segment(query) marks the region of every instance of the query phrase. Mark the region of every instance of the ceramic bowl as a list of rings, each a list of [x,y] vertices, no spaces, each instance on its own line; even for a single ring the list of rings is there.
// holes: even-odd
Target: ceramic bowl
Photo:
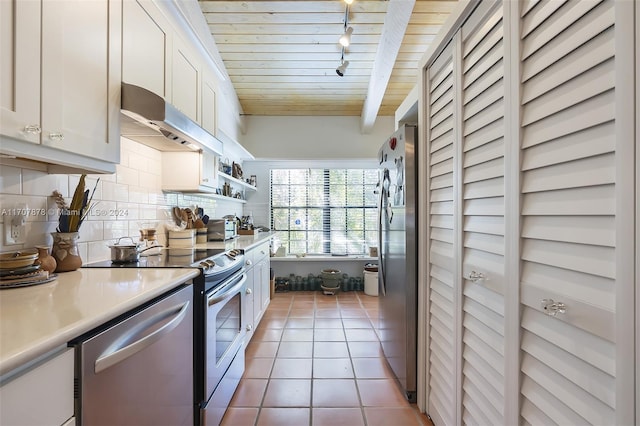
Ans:
[[[31,250],[24,250],[26,251],[21,251],[5,253],[0,254],[0,269],[13,269],[28,266],[34,263],[38,256],[37,251]]]

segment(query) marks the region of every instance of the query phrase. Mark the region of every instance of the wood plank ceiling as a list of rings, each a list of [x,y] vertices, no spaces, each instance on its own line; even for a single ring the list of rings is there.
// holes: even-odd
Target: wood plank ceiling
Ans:
[[[278,1],[270,0],[199,0],[201,8],[246,115],[328,115],[361,116],[369,88],[369,80],[376,63],[376,57],[390,1],[378,0],[355,0],[349,8],[348,23],[353,29],[351,44],[345,51],[344,60],[350,62],[342,78],[335,73],[341,59],[341,47],[338,41],[344,30],[345,4],[342,0],[317,1],[311,0]],[[417,82],[417,65],[455,5],[455,1],[416,0],[407,26],[400,29],[401,45],[379,107],[378,115],[394,115],[396,109]],[[395,31],[394,24],[387,23],[385,34]],[[414,0],[390,0],[401,2]]]

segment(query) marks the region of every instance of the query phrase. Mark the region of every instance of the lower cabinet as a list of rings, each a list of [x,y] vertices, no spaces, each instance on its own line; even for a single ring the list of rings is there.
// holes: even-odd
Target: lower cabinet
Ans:
[[[247,342],[250,340],[264,313],[270,302],[270,271],[269,248],[269,243],[268,241],[246,251],[245,256],[247,280],[244,314],[248,319],[247,326]]]
[[[40,425],[74,425],[74,350],[70,348],[64,348],[24,371],[17,373],[16,377],[10,378],[0,388],[0,425],[27,425],[31,426]]]

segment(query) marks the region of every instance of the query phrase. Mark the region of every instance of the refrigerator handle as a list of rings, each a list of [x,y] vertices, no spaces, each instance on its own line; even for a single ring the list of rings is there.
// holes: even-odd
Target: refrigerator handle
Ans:
[[[380,200],[378,212],[378,222],[379,226],[378,233],[378,247],[379,249],[378,254],[380,291],[383,297],[386,295],[386,285],[384,269],[384,252],[382,242],[383,244],[383,225],[382,221],[383,217],[383,201],[385,193],[384,186],[380,193]]]

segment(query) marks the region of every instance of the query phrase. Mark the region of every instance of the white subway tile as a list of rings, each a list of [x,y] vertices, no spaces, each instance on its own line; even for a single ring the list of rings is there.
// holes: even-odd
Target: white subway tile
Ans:
[[[25,195],[37,195],[50,196],[54,190],[58,190],[65,197],[69,196],[69,175],[49,174],[43,172],[25,169],[22,169],[22,193]]]
[[[126,203],[118,202],[116,212],[117,220],[139,220],[139,205],[134,203]]]
[[[104,238],[107,240],[114,240],[121,237],[128,235],[128,221],[123,221],[112,220],[104,222]]]
[[[110,182],[102,182],[102,195],[101,199],[108,201],[122,201],[126,202],[129,201],[129,187],[128,185]]]
[[[11,194],[21,194],[22,190],[21,179],[22,179],[21,170],[20,168],[8,166],[0,165],[0,193]]]
[[[87,242],[87,254],[86,258],[83,258],[84,263],[98,262],[111,259],[110,250],[111,249],[107,246],[112,243],[108,241],[97,241],[93,242]]]
[[[161,179],[160,175],[153,174],[146,172],[141,171],[139,174],[139,178],[140,186],[146,188],[150,190],[161,190]]]
[[[149,191],[143,187],[135,186],[129,186],[129,202],[133,203],[148,204],[149,200]]]
[[[117,176],[116,178],[117,182],[121,184],[139,186],[139,171],[131,168],[120,165],[116,165],[116,172]]]
[[[48,221],[47,210],[47,197],[41,196],[33,196],[6,194],[0,194],[0,216],[3,218],[8,215],[12,216],[21,210],[25,210],[28,213],[26,218],[27,222]]]
[[[102,221],[84,221],[81,226],[79,230],[79,241],[84,242],[100,240],[104,240],[104,226]]]

